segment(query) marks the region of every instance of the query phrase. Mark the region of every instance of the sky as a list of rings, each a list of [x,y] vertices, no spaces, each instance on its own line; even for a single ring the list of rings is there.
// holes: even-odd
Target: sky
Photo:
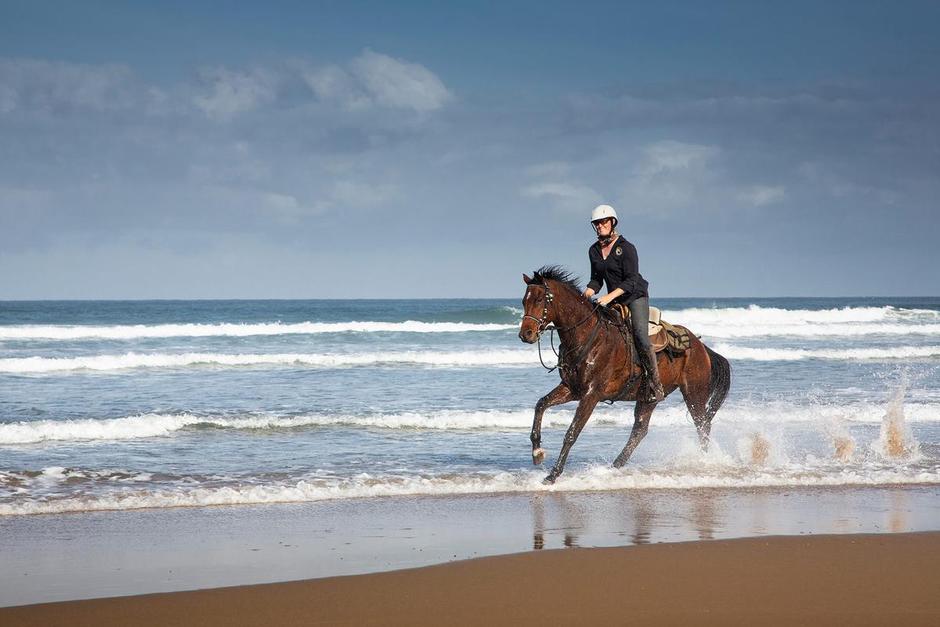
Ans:
[[[63,2],[0,0],[0,299],[297,298],[363,298],[522,297],[521,274],[554,262],[587,277],[591,208],[611,203],[620,215],[619,231],[636,246],[653,302],[657,297],[886,296],[940,294],[940,3],[934,2],[342,2]]]

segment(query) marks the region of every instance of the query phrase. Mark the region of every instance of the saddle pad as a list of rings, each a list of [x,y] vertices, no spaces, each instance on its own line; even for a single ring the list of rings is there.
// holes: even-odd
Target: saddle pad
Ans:
[[[667,349],[676,356],[683,353],[691,347],[690,333],[685,327],[671,324],[661,319],[661,312],[658,308],[650,306],[650,321],[648,329],[651,344],[655,352],[660,352]],[[619,303],[613,306],[625,321],[629,317],[629,308]]]
[[[677,354],[683,353],[691,347],[691,333],[684,327],[677,325],[672,325],[662,320],[661,324],[663,328],[663,335],[667,338],[663,349],[668,348],[672,353]]]

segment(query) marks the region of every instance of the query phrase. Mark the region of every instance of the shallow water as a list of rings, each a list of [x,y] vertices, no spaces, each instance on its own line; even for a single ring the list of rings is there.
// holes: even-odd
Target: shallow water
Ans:
[[[539,483],[546,471],[530,465],[528,435],[534,402],[558,381],[539,366],[537,350],[518,341],[518,300],[367,301],[0,302],[0,516],[230,504],[313,501],[407,495],[487,494],[721,487],[940,485],[940,299],[692,299],[658,301],[666,320],[689,327],[733,363],[734,379],[730,397],[716,418],[711,451],[700,453],[682,400],[676,393],[655,410],[649,435],[627,468],[615,471],[609,465],[625,442],[632,420],[632,404],[602,405],[574,448],[561,481],[549,488]],[[571,405],[547,413],[543,443],[551,461],[574,410]]]

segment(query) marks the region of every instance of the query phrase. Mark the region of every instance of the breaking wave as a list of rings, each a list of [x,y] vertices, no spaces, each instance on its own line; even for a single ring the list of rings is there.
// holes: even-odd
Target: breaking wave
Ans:
[[[905,485],[940,483],[940,472],[893,466],[862,464],[834,473],[829,469],[802,464],[787,464],[779,467],[761,468],[739,461],[691,466],[679,464],[663,468],[612,469],[606,466],[595,466],[569,472],[551,486],[542,485],[543,470],[480,472],[460,474],[378,476],[365,473],[345,478],[309,476],[276,482],[234,481],[229,485],[201,486],[201,481],[188,477],[176,477],[169,483],[149,483],[149,477],[127,473],[99,473],[50,467],[39,473],[0,473],[0,485],[11,485],[21,494],[29,493],[35,484],[46,487],[79,478],[79,485],[90,483],[89,492],[50,496],[41,500],[23,499],[0,501],[0,516],[7,516],[91,511],[308,502],[343,499],[427,495],[494,494],[528,492],[568,492],[658,489],[739,488],[805,486]],[[95,483],[105,484],[103,493],[93,492]],[[116,474],[120,486],[114,487]]]
[[[695,308],[663,311],[663,318],[671,323],[684,325],[699,334],[714,338],[762,337],[771,336],[821,337],[883,335],[940,335],[940,311],[928,309],[909,309],[893,307],[850,307],[818,310],[806,309],[786,309],[751,305],[747,307]],[[232,336],[238,337],[298,334],[398,332],[405,333],[452,333],[506,331],[517,328],[516,323],[507,323],[506,316],[521,317],[521,308],[506,305],[496,309],[496,318],[491,313],[474,322],[379,321],[234,323],[203,324],[197,323],[142,325],[16,325],[0,326],[0,340],[71,340],[100,339],[123,340],[147,338]],[[464,314],[474,320],[479,311]]]
[[[17,373],[45,373],[81,370],[104,371],[139,368],[175,368],[195,366],[299,366],[332,368],[391,365],[413,365],[459,367],[488,366],[514,366],[538,364],[538,357],[532,350],[518,350],[442,351],[410,351],[375,353],[325,354],[286,353],[282,354],[224,354],[216,353],[148,354],[131,352],[119,355],[99,355],[83,357],[56,358],[50,357],[6,358],[0,359],[0,372]]]
[[[138,439],[169,436],[184,430],[205,427],[240,430],[292,429],[337,426],[379,429],[478,430],[527,430],[531,427],[532,408],[510,411],[478,411],[450,410],[419,412],[356,414],[311,414],[284,416],[266,414],[238,416],[205,416],[187,413],[171,414],[150,413],[116,418],[95,419],[19,421],[0,425],[0,445],[18,445],[53,442]],[[724,406],[719,415],[716,425],[752,424],[817,423],[822,427],[835,421],[849,423],[880,424],[887,413],[883,404],[793,406],[772,404],[757,406]],[[590,420],[593,425],[616,425],[626,427],[634,422],[628,405],[598,408]],[[901,407],[909,423],[940,422],[940,405],[907,403]],[[689,425],[691,421],[683,404],[659,408],[652,419],[655,425]],[[573,418],[573,408],[553,408],[544,415],[543,424],[546,428],[567,427]]]
[[[730,338],[780,336],[813,337],[887,335],[940,335],[940,312],[927,309],[905,309],[888,306],[882,307],[854,307],[820,310],[770,308],[752,305],[748,307],[732,308],[694,308],[672,311],[663,311],[662,318],[671,323],[686,326],[698,334],[714,338]]]
[[[50,340],[105,339],[118,340],[148,338],[232,336],[237,337],[296,334],[397,332],[418,333],[451,333],[507,330],[517,328],[515,324],[404,321],[399,322],[350,321],[349,322],[251,323],[128,325],[98,326],[84,325],[38,325],[0,326],[0,340],[28,340],[39,339]]]
[[[888,348],[817,349],[763,348],[741,347],[723,343],[714,345],[714,350],[729,359],[765,361],[794,361],[808,359],[847,360],[862,360],[885,361],[899,359],[919,359],[940,357],[940,346],[904,346]]]

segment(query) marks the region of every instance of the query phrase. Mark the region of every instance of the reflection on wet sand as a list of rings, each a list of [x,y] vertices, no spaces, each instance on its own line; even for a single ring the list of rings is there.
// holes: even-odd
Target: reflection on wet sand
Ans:
[[[641,495],[632,495],[631,504],[631,509],[633,524],[632,544],[638,545],[649,544],[651,541],[653,531],[655,528],[656,514],[654,501]]]
[[[700,540],[711,540],[715,538],[715,532],[719,521],[717,511],[721,504],[721,495],[712,490],[705,490],[692,494],[692,503],[693,521]]]
[[[747,536],[860,532],[873,524],[885,531],[904,532],[916,528],[909,519],[911,509],[910,490],[866,490],[867,498],[859,499],[841,496],[831,491],[782,491],[770,489],[743,492],[730,490],[703,489],[692,491],[640,490],[611,493],[544,493],[531,495],[532,549],[589,546],[638,545],[662,542],[717,539]]]
[[[546,527],[545,518],[545,507],[544,498],[549,495],[532,495],[531,501],[533,517],[533,539],[532,546],[534,550],[542,550],[545,546],[545,534],[559,533],[563,535],[562,545],[567,548],[578,547],[578,532],[583,526],[584,515],[578,503],[569,501],[568,496],[564,494],[552,495],[554,509],[561,513],[559,524],[555,525],[550,528]]]
[[[891,492],[890,499],[888,530],[894,533],[906,532],[910,530],[908,522],[908,497],[903,490],[895,490]]]

